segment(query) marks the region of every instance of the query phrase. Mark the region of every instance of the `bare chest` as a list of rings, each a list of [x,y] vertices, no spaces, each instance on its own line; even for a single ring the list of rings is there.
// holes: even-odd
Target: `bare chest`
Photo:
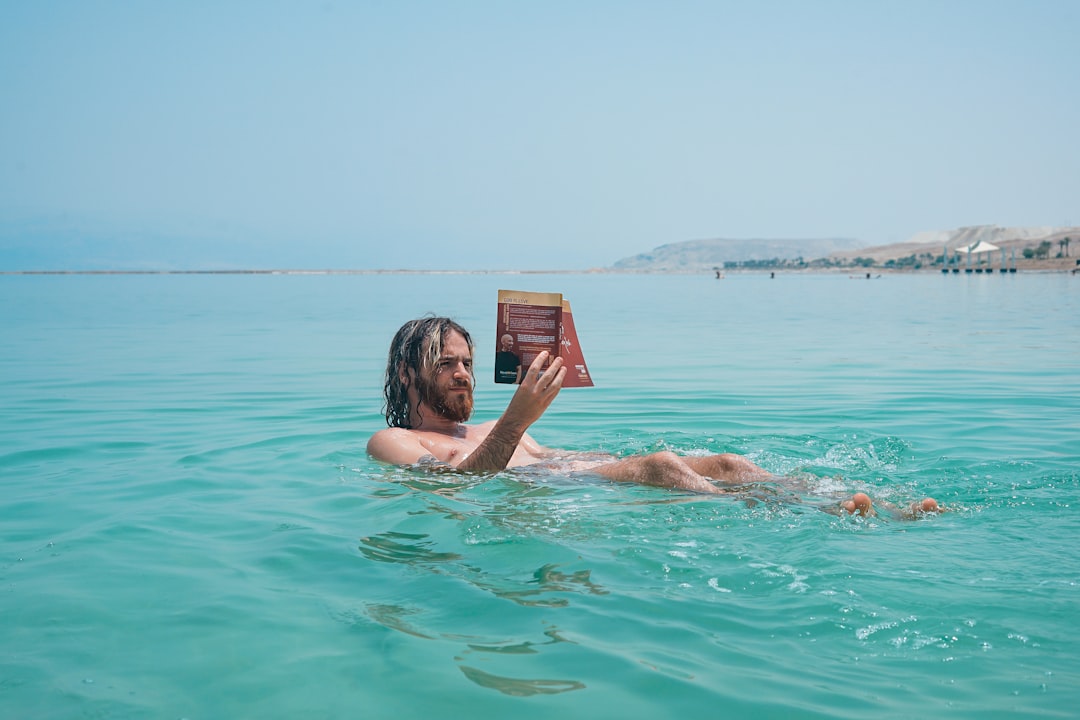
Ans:
[[[490,426],[470,427],[464,435],[458,436],[452,436],[440,433],[420,432],[418,439],[422,446],[434,457],[441,462],[456,465],[466,458],[480,446],[490,431]],[[518,466],[531,464],[536,462],[540,459],[519,445],[507,466]]]

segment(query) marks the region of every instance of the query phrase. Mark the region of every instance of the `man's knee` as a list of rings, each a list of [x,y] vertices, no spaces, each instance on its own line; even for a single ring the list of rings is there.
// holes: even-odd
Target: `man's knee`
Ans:
[[[663,472],[682,471],[688,469],[687,465],[680,456],[673,452],[669,451],[660,451],[647,455],[643,459],[646,465],[649,469],[657,472]]]
[[[686,458],[687,464],[698,473],[722,482],[741,482],[749,479],[763,477],[768,474],[762,469],[744,457],[734,453],[724,453],[706,456]]]
[[[714,456],[720,469],[730,473],[760,473],[764,472],[760,467],[745,457],[741,455],[733,453],[724,453]]]
[[[728,470],[741,469],[749,464],[747,460],[743,456],[733,453],[723,453],[715,456],[721,467]]]

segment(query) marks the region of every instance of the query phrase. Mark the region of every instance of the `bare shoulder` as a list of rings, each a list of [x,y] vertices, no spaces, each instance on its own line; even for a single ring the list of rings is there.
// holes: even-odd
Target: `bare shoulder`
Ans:
[[[369,440],[367,444],[367,451],[369,455],[378,460],[395,464],[404,465],[416,463],[420,458],[429,453],[422,444],[416,432],[403,428],[392,427],[377,431]]]

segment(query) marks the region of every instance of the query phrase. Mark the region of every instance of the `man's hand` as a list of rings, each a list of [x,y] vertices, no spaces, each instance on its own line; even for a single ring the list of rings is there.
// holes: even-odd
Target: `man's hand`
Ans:
[[[543,351],[533,360],[505,412],[503,416],[510,423],[522,425],[522,432],[538,420],[547,409],[561,389],[566,370],[561,357],[556,357],[545,371],[543,367],[549,355],[547,351]]]

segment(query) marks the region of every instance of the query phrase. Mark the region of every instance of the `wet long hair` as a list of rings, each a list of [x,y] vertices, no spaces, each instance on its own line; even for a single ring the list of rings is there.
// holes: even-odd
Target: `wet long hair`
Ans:
[[[447,334],[452,330],[460,333],[468,344],[470,354],[474,353],[474,343],[468,331],[458,323],[447,317],[427,316],[406,322],[395,334],[388,353],[384,388],[384,413],[389,427],[410,428],[410,410],[407,392],[407,384],[402,382],[400,369],[414,369],[421,389],[426,385],[442,354],[443,344]]]

